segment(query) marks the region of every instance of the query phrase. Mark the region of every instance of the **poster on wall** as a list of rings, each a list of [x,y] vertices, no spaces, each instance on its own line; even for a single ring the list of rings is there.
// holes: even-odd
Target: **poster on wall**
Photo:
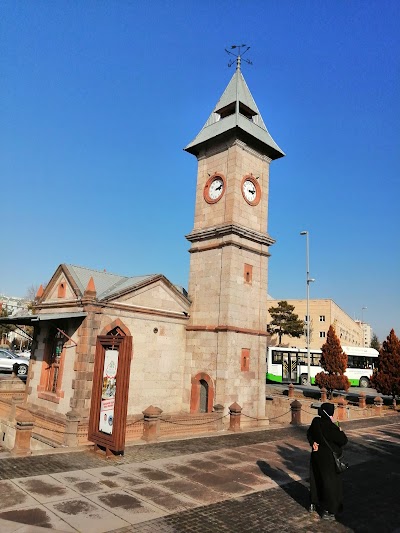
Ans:
[[[113,429],[114,413],[116,389],[116,377],[118,365],[118,357],[119,353],[118,350],[105,350],[101,401],[99,423],[99,430],[107,434],[111,435]]]

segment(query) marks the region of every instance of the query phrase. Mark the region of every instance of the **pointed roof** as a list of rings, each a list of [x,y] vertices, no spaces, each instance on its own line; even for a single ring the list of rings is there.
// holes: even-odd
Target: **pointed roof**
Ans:
[[[237,61],[237,68],[228,85],[202,129],[193,141],[186,146],[185,150],[197,156],[201,149],[216,137],[230,135],[234,132],[240,138],[250,145],[255,144],[266,155],[272,159],[277,159],[285,155],[270,135],[240,69],[240,56]]]

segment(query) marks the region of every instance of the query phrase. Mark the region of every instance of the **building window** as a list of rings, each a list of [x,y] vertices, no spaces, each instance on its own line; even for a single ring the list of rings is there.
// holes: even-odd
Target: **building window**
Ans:
[[[249,371],[250,351],[249,349],[242,349],[241,356],[241,371]]]
[[[325,315],[320,315],[319,319],[321,323],[322,322],[325,322]]]
[[[45,349],[40,378],[40,382],[37,387],[38,393],[38,397],[52,402],[59,403],[60,399],[64,397],[64,391],[61,390],[62,383],[63,365],[65,345],[69,338],[60,328],[51,328],[45,341]]]
[[[251,284],[252,282],[252,269],[253,269],[252,265],[246,264],[244,266],[244,278],[245,282]]]
[[[50,340],[48,353],[46,361],[48,365],[48,377],[46,385],[46,390],[55,394],[60,387],[60,369],[61,359],[63,351],[65,340],[66,340],[64,336],[61,332],[57,330]]]
[[[60,283],[58,287],[58,298],[65,298],[66,294],[66,285],[65,281],[64,281]]]
[[[308,315],[305,315],[305,316],[304,320],[306,324],[308,321]]]
[[[324,331],[320,331],[320,335],[319,333],[320,338],[325,338],[326,336],[326,332]]]

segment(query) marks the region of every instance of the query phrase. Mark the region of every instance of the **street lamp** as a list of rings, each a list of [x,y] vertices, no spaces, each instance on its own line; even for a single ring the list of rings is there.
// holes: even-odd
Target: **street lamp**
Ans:
[[[362,325],[364,323],[363,316],[364,315],[363,311],[367,309],[367,307],[362,307],[361,321]]]
[[[302,231],[300,235],[306,235],[306,276],[307,298],[307,305],[306,309],[307,317],[307,374],[307,384],[311,386],[310,363],[310,327],[309,304],[309,287],[310,283],[315,281],[315,279],[309,277],[310,272],[309,267],[309,231]]]

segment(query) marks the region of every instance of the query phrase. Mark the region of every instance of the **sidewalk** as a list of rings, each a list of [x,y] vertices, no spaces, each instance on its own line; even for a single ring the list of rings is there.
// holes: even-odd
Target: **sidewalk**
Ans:
[[[309,447],[305,437],[306,427],[269,428],[259,431],[132,446],[127,447],[124,457],[107,460],[88,451],[53,453],[22,458],[0,457],[0,492],[1,496],[0,529],[1,533],[34,533],[54,531],[94,533],[217,532],[295,532],[321,531],[393,533],[400,528],[400,502],[397,494],[400,480],[400,416],[394,416],[346,422],[343,426],[350,440],[345,453],[352,468],[344,475],[345,495],[345,512],[338,523],[321,522],[318,517],[307,513]]]

